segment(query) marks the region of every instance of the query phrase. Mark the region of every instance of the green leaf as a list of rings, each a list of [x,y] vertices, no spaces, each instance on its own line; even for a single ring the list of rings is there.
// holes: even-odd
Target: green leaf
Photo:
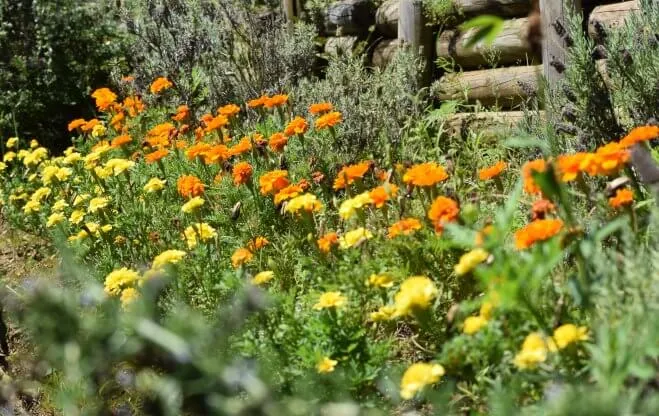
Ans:
[[[473,47],[480,42],[484,42],[487,46],[491,44],[502,30],[504,22],[503,18],[491,15],[481,15],[467,21],[459,27],[463,30],[476,29],[475,33],[471,35],[465,46],[465,47],[469,48]]]

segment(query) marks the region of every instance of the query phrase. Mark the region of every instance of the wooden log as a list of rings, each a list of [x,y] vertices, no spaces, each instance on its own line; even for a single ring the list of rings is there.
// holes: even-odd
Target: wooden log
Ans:
[[[441,100],[465,100],[472,103],[477,101],[484,105],[491,105],[496,104],[504,108],[511,108],[521,103],[530,96],[536,93],[538,86],[538,79],[543,67],[539,65],[527,66],[491,69],[448,74],[435,83],[433,90],[435,96]]]
[[[581,0],[539,0],[543,38],[542,47],[542,51],[543,73],[549,84],[554,85],[558,80],[562,78],[566,56],[566,47],[564,35],[561,30],[557,30],[558,27],[566,28],[566,16],[570,9],[579,12],[581,11]]]
[[[397,36],[399,15],[399,0],[387,0],[377,9],[375,17],[376,29],[384,36],[391,38],[396,38]]]
[[[390,63],[401,46],[399,39],[383,39],[374,45],[371,60],[371,65],[376,68],[383,69],[387,67],[389,63]]]
[[[294,23],[296,19],[296,4],[295,0],[281,0],[281,3],[284,17],[288,28],[292,30]]]
[[[419,75],[419,85],[422,87],[428,86],[431,81],[431,74],[433,49],[432,30],[427,24],[423,9],[423,5],[422,0],[399,0],[398,38],[404,46],[410,48],[414,54],[419,56],[422,61],[423,67]]]
[[[457,30],[448,30],[441,33],[436,42],[436,56],[444,58],[451,58],[459,65],[464,68],[474,68],[489,63],[488,56],[492,56],[499,65],[519,64],[523,65],[534,62],[539,63],[540,59],[532,54],[530,45],[527,41],[528,23],[528,18],[505,20],[503,28],[492,44],[485,45],[482,41],[472,47],[466,47],[466,45],[478,29],[471,29],[465,32]]]
[[[356,35],[367,33],[369,29],[375,22],[375,4],[370,0],[345,0],[331,4],[328,8],[325,17],[325,28],[326,34],[335,36]]]
[[[599,6],[594,9],[591,13],[588,20],[588,33],[591,38],[601,44],[606,33],[612,29],[623,26],[626,20],[631,13],[635,13],[640,11],[640,6],[638,1],[629,1],[625,2]]]
[[[457,113],[449,117],[445,125],[445,129],[447,130],[447,134],[453,137],[462,137],[467,132],[471,130],[487,135],[495,135],[509,130],[515,127],[527,117],[537,117],[544,118],[544,111],[537,113],[532,113],[521,111],[507,111],[505,112],[497,112]]]
[[[531,8],[531,0],[454,0],[454,6],[457,11],[469,17],[485,13],[502,17],[517,17],[527,15]]]
[[[355,36],[343,36],[339,37],[329,37],[326,42],[324,48],[325,53],[330,56],[341,56],[352,55],[356,49],[359,43],[359,37]]]

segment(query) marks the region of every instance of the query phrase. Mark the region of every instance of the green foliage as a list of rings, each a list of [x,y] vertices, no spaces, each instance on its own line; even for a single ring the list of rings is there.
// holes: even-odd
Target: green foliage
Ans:
[[[61,149],[67,146],[66,125],[71,119],[93,114],[93,108],[87,94],[96,87],[107,84],[111,67],[121,64],[122,42],[117,33],[110,6],[101,0],[80,2],[75,0],[54,1],[20,1],[2,0],[0,4],[0,89],[0,137],[6,137],[21,134],[31,137],[39,137],[43,144]]]

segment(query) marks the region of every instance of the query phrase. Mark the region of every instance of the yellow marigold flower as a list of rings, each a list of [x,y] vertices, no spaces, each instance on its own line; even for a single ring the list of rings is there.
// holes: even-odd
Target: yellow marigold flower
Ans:
[[[105,179],[111,176],[113,172],[112,173],[112,169],[105,167],[98,166],[94,167],[94,174],[100,179]]]
[[[62,211],[66,208],[70,206],[69,205],[65,200],[61,199],[55,202],[52,207],[52,211],[57,212]]]
[[[376,311],[369,314],[369,319],[374,322],[389,320],[393,317],[396,310],[394,306],[388,305],[381,307]]]
[[[339,245],[341,249],[345,249],[349,248],[354,247],[366,240],[373,238],[373,234],[368,230],[362,227],[353,230],[345,233],[339,239]]]
[[[123,306],[125,307],[135,301],[135,300],[139,298],[139,293],[136,288],[130,287],[122,290],[121,293],[120,300]]]
[[[59,212],[55,212],[48,217],[46,225],[49,228],[51,228],[65,220],[65,216],[61,213]]]
[[[17,146],[19,140],[18,137],[12,137],[8,139],[6,143],[6,148],[9,149],[16,147],[16,144]]]
[[[202,198],[198,196],[191,199],[182,206],[181,211],[185,213],[193,213],[199,208],[204,205],[205,202],[203,198]]]
[[[41,209],[41,205],[40,201],[32,199],[27,202],[26,203],[23,208],[23,212],[26,214],[36,213],[37,212]]]
[[[32,194],[31,199],[41,202],[44,199],[48,197],[51,193],[51,189],[47,187],[42,187],[38,189]]]
[[[150,193],[156,192],[161,190],[165,187],[166,181],[158,178],[151,178],[145,185],[143,188],[145,192]]]
[[[260,285],[264,284],[268,282],[274,278],[274,272],[270,271],[262,271],[255,275],[251,281],[252,284],[256,285]]]
[[[4,171],[7,167],[7,166],[4,162],[0,162],[0,172]]]
[[[396,308],[395,317],[411,315],[415,310],[428,308],[437,295],[438,291],[433,281],[429,278],[425,276],[413,276],[405,280],[402,284],[399,290],[395,296],[394,301]]]
[[[40,148],[35,149],[31,152],[28,152],[23,159],[23,163],[26,167],[30,167],[38,165],[40,163],[48,157],[48,150],[42,147],[38,147]]]
[[[320,373],[330,373],[334,371],[336,366],[338,363],[338,361],[330,359],[329,357],[324,357],[316,366],[317,372]]]
[[[73,206],[76,207],[83,204],[86,201],[91,197],[89,194],[80,194],[75,197],[73,201]]]
[[[477,266],[481,263],[485,261],[489,256],[488,252],[480,248],[477,248],[461,256],[458,264],[453,268],[457,276],[462,276],[470,272]]]
[[[24,159],[30,152],[24,149],[21,149],[17,154],[17,159],[20,160],[24,160]]]
[[[408,400],[412,398],[425,387],[439,382],[441,378],[445,373],[444,369],[441,365],[432,363],[416,363],[409,367],[405,372],[401,380],[400,394],[403,399]]]
[[[160,77],[155,80],[151,84],[149,89],[152,94],[158,94],[163,91],[172,87],[174,85],[167,78],[163,77]]]
[[[69,236],[67,240],[71,242],[73,242],[87,238],[89,236],[86,230],[80,230],[77,234],[70,236]]]
[[[30,148],[33,149],[37,148],[39,146],[39,142],[35,139],[32,139],[29,144]]]
[[[428,162],[426,163],[418,164],[413,166],[407,170],[403,177],[403,181],[408,184],[421,187],[427,187],[432,186],[449,178],[448,175],[443,167],[434,162]]]
[[[172,249],[173,250],[167,250],[158,255],[153,259],[152,268],[157,269],[163,268],[166,264],[175,264],[180,262],[187,254],[185,251]]]
[[[465,319],[463,329],[463,333],[468,335],[472,335],[476,333],[483,327],[487,324],[487,319],[482,316],[471,316]]]
[[[68,155],[67,155],[62,159],[62,163],[65,165],[71,165],[76,162],[82,159],[82,155],[81,154],[76,152],[73,152]]]
[[[554,340],[558,349],[564,349],[569,345],[581,341],[586,341],[589,339],[587,327],[583,326],[578,327],[573,324],[564,324],[554,330],[553,336],[553,340]]]
[[[317,200],[317,198],[314,194],[306,193],[299,196],[293,198],[288,201],[284,210],[285,212],[295,214],[302,210],[308,212],[313,212],[321,210],[323,206],[321,202]]]
[[[250,261],[253,257],[253,253],[249,250],[241,247],[236,250],[233,254],[231,258],[232,265],[235,269]]]
[[[492,312],[494,308],[494,304],[491,302],[486,302],[483,302],[479,311],[479,315],[487,320],[491,319],[492,315]]]
[[[338,308],[344,305],[348,300],[338,291],[331,291],[323,293],[320,297],[318,301],[313,307],[314,310],[319,310],[331,308]]]
[[[374,286],[384,288],[388,288],[392,287],[394,283],[392,277],[388,275],[383,274],[377,275],[379,274],[372,274],[366,282],[367,286]]]
[[[217,236],[217,232],[213,227],[206,223],[200,223],[198,224],[194,224],[191,226],[187,227],[184,231],[185,238],[189,249],[191,249],[197,246],[197,237],[203,242],[213,239]]]
[[[6,153],[5,153],[3,157],[3,162],[10,162],[14,160],[17,156],[16,152],[10,151]]]
[[[545,362],[550,346],[541,334],[536,332],[528,335],[523,342],[521,351],[514,357],[514,365],[521,369],[533,369],[540,363]]]
[[[341,205],[339,209],[339,214],[342,219],[346,220],[350,218],[355,215],[357,210],[373,202],[371,198],[370,193],[368,191],[360,194],[350,199],[344,201]]]
[[[108,160],[105,164],[105,168],[110,168],[115,176],[117,176],[121,174],[135,165],[135,162],[129,160],[123,159],[115,158]]]
[[[133,270],[124,267],[108,274],[105,279],[104,286],[104,290],[107,294],[117,296],[125,288],[132,285],[141,279],[139,273]]]
[[[85,214],[85,212],[81,210],[74,210],[71,215],[69,219],[70,223],[76,225],[82,222],[84,218]]]
[[[109,202],[109,199],[105,197],[95,197],[90,200],[88,210],[89,213],[96,213],[100,210],[108,206]]]
[[[102,124],[96,124],[92,129],[92,134],[91,132],[92,137],[97,138],[104,137],[107,131],[106,127]]]

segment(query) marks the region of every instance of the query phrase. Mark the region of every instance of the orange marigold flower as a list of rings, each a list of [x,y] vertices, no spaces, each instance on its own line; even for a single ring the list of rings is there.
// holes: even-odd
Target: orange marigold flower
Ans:
[[[175,130],[175,126],[170,123],[162,123],[157,125],[152,128],[147,132],[147,136],[145,140],[151,147],[165,146],[169,145],[169,140],[171,133]]]
[[[160,160],[169,154],[169,150],[165,149],[160,149],[148,154],[144,156],[144,158],[147,164],[151,164],[156,162]]]
[[[305,133],[308,129],[308,125],[305,119],[298,116],[289,122],[284,131],[284,134],[287,136],[300,135]]]
[[[139,96],[135,96],[133,97],[126,97],[123,102],[123,107],[128,113],[130,117],[135,117],[144,110],[145,106],[144,104]]]
[[[188,148],[185,153],[187,158],[190,160],[194,160],[198,157],[203,157],[205,153],[209,151],[213,147],[209,144],[204,142],[196,143]]]
[[[108,88],[99,88],[94,91],[91,96],[95,99],[95,103],[99,111],[104,111],[108,109],[117,99],[117,95]]]
[[[613,142],[599,148],[598,148],[595,154],[595,159],[598,169],[597,174],[606,175],[610,175],[615,173],[621,169],[628,161],[630,157],[629,151],[619,143]]]
[[[654,139],[659,137],[659,126],[654,126],[649,125],[637,127],[631,130],[629,134],[620,141],[620,144],[624,147],[630,147],[640,142],[647,141]]]
[[[532,206],[532,219],[535,220],[540,219],[544,219],[546,215],[550,213],[555,212],[555,205],[551,201],[544,199],[539,199],[534,202]]]
[[[284,170],[275,170],[266,173],[262,175],[259,179],[260,191],[262,195],[274,194],[281,190],[289,185],[288,175],[288,171]]]
[[[246,248],[241,247],[236,250],[233,254],[231,258],[232,265],[235,269],[250,261],[253,257],[253,253]]]
[[[533,179],[533,172],[541,173],[546,171],[547,167],[547,162],[543,159],[537,159],[525,163],[522,168],[522,173],[524,184],[524,191],[530,194],[536,194],[542,191]]]
[[[369,169],[372,163],[371,161],[363,161],[357,164],[345,166],[339,171],[333,185],[334,190],[344,189],[348,185],[352,184],[355,180],[363,177]]]
[[[254,252],[261,249],[271,243],[269,241],[266,237],[260,236],[258,236],[255,238],[247,244],[248,249],[253,252]]]
[[[118,148],[132,141],[132,138],[128,135],[122,135],[115,137],[111,142],[111,147],[116,148]]]
[[[72,120],[68,125],[68,131],[72,131],[73,130],[81,127],[87,123],[85,119],[80,118],[78,119]]]
[[[403,177],[404,182],[411,185],[425,187],[432,186],[447,179],[449,176],[443,167],[434,162],[428,162],[426,163],[418,164],[413,166],[406,171]]]
[[[172,120],[181,122],[182,121],[186,120],[189,116],[189,112],[190,110],[188,106],[186,105],[181,105],[176,108],[176,113],[173,117],[172,115]]]
[[[388,238],[392,239],[400,235],[409,235],[413,233],[422,228],[422,223],[418,219],[414,218],[404,218],[391,225],[388,230]]]
[[[319,117],[315,122],[315,128],[318,130],[330,127],[334,127],[334,126],[342,121],[342,113],[334,111],[336,112],[330,112]]]
[[[218,144],[210,147],[205,151],[201,154],[203,158],[204,164],[209,165],[217,162],[221,162],[228,159],[231,155],[228,147],[222,144]]]
[[[330,232],[319,238],[317,241],[318,246],[321,252],[325,253],[329,253],[331,249],[332,245],[338,244],[338,235],[334,232]]]
[[[268,98],[267,95],[262,95],[262,96],[251,100],[247,102],[247,106],[250,108],[257,108],[263,106]]]
[[[282,94],[278,94],[271,97],[266,98],[264,101],[263,106],[270,109],[271,108],[278,107],[286,104],[288,100],[288,95]]]
[[[120,130],[121,128],[121,123],[125,118],[125,114],[121,111],[120,111],[111,118],[110,125],[116,130]]]
[[[441,196],[436,198],[427,214],[429,219],[432,221],[436,232],[441,233],[443,230],[444,224],[457,221],[459,211],[459,205],[455,200]]]
[[[527,249],[537,242],[547,240],[559,233],[563,226],[563,222],[559,219],[540,219],[532,222],[515,233],[515,244],[518,249]]]
[[[175,148],[180,150],[184,149],[188,146],[188,142],[184,140],[176,140],[175,143]]]
[[[608,202],[611,207],[615,209],[618,209],[624,206],[627,206],[632,204],[634,200],[634,196],[632,191],[628,189],[618,189],[614,197],[609,198]]]
[[[276,193],[274,197],[274,201],[275,205],[278,205],[285,201],[295,197],[299,195],[305,191],[300,185],[293,184],[285,187],[280,190]]]
[[[376,208],[380,208],[392,197],[397,195],[398,189],[397,185],[391,184],[379,186],[375,188],[369,192],[369,196]]]
[[[150,92],[153,94],[158,94],[163,91],[172,87],[173,85],[171,81],[164,77],[160,77],[155,80],[154,80],[150,86]]]
[[[327,112],[333,110],[333,106],[331,103],[327,102],[324,102],[320,103],[310,104],[309,111],[310,113],[315,115]]]
[[[241,108],[237,105],[233,104],[227,104],[217,109],[218,114],[222,115],[226,117],[231,117],[239,113]]]
[[[498,176],[506,169],[507,165],[504,161],[498,161],[497,163],[491,166],[482,169],[478,172],[480,180],[484,181],[492,179]]]
[[[205,124],[205,132],[208,133],[226,126],[229,121],[227,117],[221,114],[220,115],[203,120]]]
[[[134,81],[135,80],[134,76],[133,76],[127,75],[129,76],[123,76],[121,79],[122,82],[126,83],[130,83]]]
[[[233,179],[235,185],[239,185],[247,183],[252,177],[253,169],[251,165],[247,162],[241,162],[237,163],[233,166],[232,173]]]
[[[177,182],[177,189],[180,195],[186,198],[190,198],[202,195],[205,189],[205,185],[196,177],[191,175],[185,175],[180,177]]]
[[[251,150],[252,148],[252,144],[249,138],[250,137],[244,137],[235,145],[229,148],[229,152],[231,156],[235,156],[240,155]]]
[[[580,172],[585,171],[589,157],[588,159],[589,153],[580,152],[579,153],[571,154],[559,155],[557,159],[557,165],[561,181],[568,182],[575,180]]]
[[[270,136],[268,144],[271,150],[275,152],[279,152],[283,151],[284,147],[287,145],[288,139],[284,134],[278,132]]]
[[[100,124],[100,122],[99,120],[95,118],[85,122],[80,128],[83,132],[88,132],[92,130],[96,125]]]

